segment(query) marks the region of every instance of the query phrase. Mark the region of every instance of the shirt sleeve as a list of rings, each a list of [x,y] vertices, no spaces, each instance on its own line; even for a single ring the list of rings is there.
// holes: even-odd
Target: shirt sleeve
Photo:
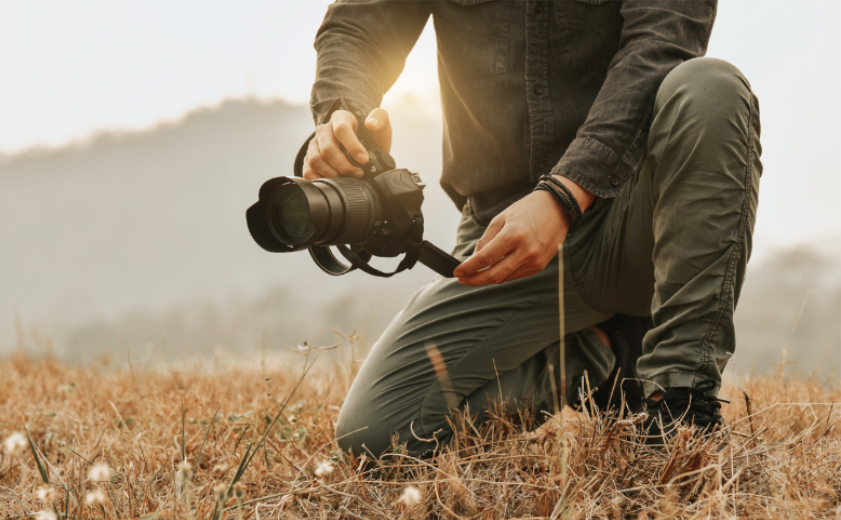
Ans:
[[[315,40],[317,59],[316,79],[311,94],[310,107],[316,124],[321,124],[336,98],[342,97],[355,110],[360,110],[366,114],[380,105],[383,96],[398,78],[403,69],[406,58],[419,37],[430,15],[430,8],[427,2],[375,0],[340,0],[330,5]]]
[[[656,93],[662,81],[671,70],[684,61],[705,54],[715,18],[717,1],[631,1],[623,2],[621,13],[624,19],[619,51],[612,60],[604,83],[585,121],[552,173],[568,177],[598,197],[612,198],[617,196],[646,151],[647,136]]]

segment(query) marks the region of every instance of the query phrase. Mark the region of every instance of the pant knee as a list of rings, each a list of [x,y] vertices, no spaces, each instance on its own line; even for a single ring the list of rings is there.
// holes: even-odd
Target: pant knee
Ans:
[[[352,453],[357,457],[364,454],[379,456],[390,448],[391,440],[389,431],[384,431],[382,423],[374,420],[366,420],[366,414],[351,410],[347,410],[343,408],[337,421],[336,428],[336,437],[338,446],[345,452]]]
[[[684,62],[673,69],[662,82],[657,94],[655,109],[655,113],[671,100],[677,99],[682,105],[696,103],[701,104],[706,108],[715,109],[721,107],[737,105],[747,106],[745,102],[752,96],[749,82],[738,68],[726,61],[709,57],[699,57]]]

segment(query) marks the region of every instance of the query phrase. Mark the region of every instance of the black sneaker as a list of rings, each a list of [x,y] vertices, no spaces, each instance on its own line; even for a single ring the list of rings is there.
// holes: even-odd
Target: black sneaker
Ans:
[[[638,360],[642,353],[642,344],[644,335],[654,326],[650,317],[640,317],[624,315],[614,315],[616,316],[596,326],[606,333],[610,341],[612,349],[616,358],[616,363],[612,373],[593,393],[593,402],[602,411],[610,411],[617,413],[624,403],[626,407],[625,414],[641,412],[643,401],[643,388],[638,378],[636,366]]]
[[[664,389],[664,394],[661,400],[644,399],[643,403],[648,416],[643,424],[643,439],[647,445],[663,445],[671,439],[681,426],[697,428],[702,436],[710,436],[721,430],[724,422],[721,412],[721,404],[730,402],[705,395],[709,391],[716,387],[717,383],[711,379],[699,382],[695,387],[669,387]]]

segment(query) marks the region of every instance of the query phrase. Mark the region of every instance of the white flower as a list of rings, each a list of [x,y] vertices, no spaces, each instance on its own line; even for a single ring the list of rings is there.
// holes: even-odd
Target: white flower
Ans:
[[[106,464],[99,463],[92,466],[88,474],[89,480],[96,482],[110,481],[111,477],[111,472],[109,468]]]
[[[56,516],[53,511],[47,510],[43,510],[38,512],[35,516],[36,520],[57,520]]]
[[[104,503],[105,499],[105,495],[101,489],[95,489],[95,490],[87,494],[85,500],[86,504],[93,506],[93,505],[100,504]]]
[[[178,483],[182,483],[187,481],[191,479],[192,475],[191,466],[187,461],[183,461],[177,465],[176,479]]]
[[[413,486],[407,486],[404,490],[401,496],[398,501],[403,503],[407,506],[411,507],[420,503],[422,497],[421,493],[419,489]]]
[[[213,490],[216,496],[217,500],[224,500],[227,496],[227,484],[221,483],[214,486]]]
[[[15,432],[5,439],[4,444],[5,450],[9,453],[13,453],[19,448],[25,447],[27,443],[26,438],[23,434],[19,432]]]
[[[55,490],[51,487],[40,487],[37,491],[37,497],[39,501],[46,503],[52,502],[56,498],[56,494]]]
[[[328,460],[324,460],[319,463],[315,471],[315,476],[322,477],[328,475],[334,471],[334,465]]]

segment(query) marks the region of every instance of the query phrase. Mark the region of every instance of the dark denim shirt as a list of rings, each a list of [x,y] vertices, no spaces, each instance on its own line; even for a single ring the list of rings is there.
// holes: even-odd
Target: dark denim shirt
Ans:
[[[340,96],[365,113],[376,107],[402,71],[406,59],[431,14],[438,41],[438,64],[444,127],[442,186],[460,208],[467,201],[482,224],[531,190],[541,175],[551,172],[568,177],[600,198],[616,197],[644,154],[654,97],[665,75],[681,62],[705,54],[716,13],[716,1],[506,1],[463,0],[419,2],[347,0],[331,4],[314,41],[318,55],[317,72],[310,103],[317,123],[323,119],[335,99]]]

